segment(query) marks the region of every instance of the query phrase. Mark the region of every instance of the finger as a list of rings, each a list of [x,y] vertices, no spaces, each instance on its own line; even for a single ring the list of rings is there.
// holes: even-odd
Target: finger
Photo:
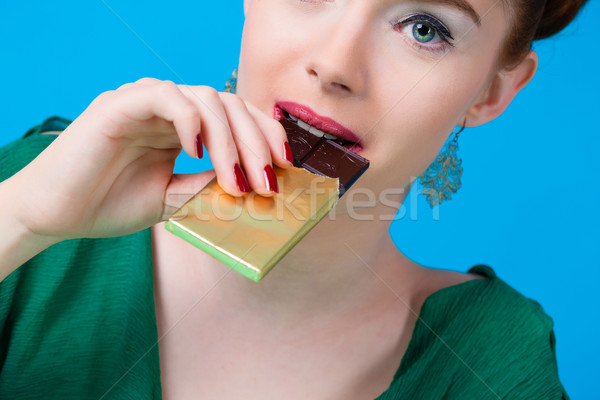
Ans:
[[[172,81],[157,81],[140,84],[136,83],[120,93],[114,92],[106,95],[110,97],[106,103],[120,111],[121,122],[128,123],[135,121],[149,121],[157,117],[172,123],[177,135],[176,139],[188,154],[195,156],[195,143],[196,137],[200,131],[200,114],[193,102],[189,101]],[[139,131],[119,132],[123,136],[138,139]],[[115,119],[119,123],[119,118]]]
[[[121,91],[127,89],[129,89],[136,86],[147,85],[153,85],[158,83],[162,81],[159,80],[154,78],[143,77],[145,78],[138,79],[137,81],[133,82],[126,83],[117,88],[117,91]]]
[[[245,170],[251,186],[257,193],[265,196],[269,196],[278,192],[278,187],[276,178],[273,170],[270,149],[263,134],[250,113],[245,103],[239,96],[228,93],[220,93],[219,95],[223,102],[239,155]]]
[[[145,85],[157,84],[163,82],[169,82],[167,81],[162,81],[158,79],[150,77],[144,77],[139,79],[134,83],[141,85]]]
[[[211,158],[216,174],[219,185],[228,193],[237,196],[242,195],[250,191],[248,181],[242,169],[237,147],[232,134],[226,112],[217,91],[212,88],[204,86],[181,86],[181,91],[195,106],[199,111],[202,122],[201,134],[197,139],[198,143],[203,142]]]
[[[209,170],[198,173],[190,174],[174,174],[171,179],[166,189],[162,220],[166,220],[172,216],[174,212],[178,210],[182,206],[192,197],[208,184],[209,181],[215,177],[215,170]]]
[[[263,112],[251,103],[245,102],[248,110],[254,119],[258,127],[265,138],[270,149],[271,157],[274,163],[281,167],[285,168],[293,165],[293,155],[287,139],[287,135],[281,123],[269,116]]]

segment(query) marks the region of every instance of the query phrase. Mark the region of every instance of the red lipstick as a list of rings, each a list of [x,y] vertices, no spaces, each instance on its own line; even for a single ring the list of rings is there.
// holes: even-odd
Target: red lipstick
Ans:
[[[278,102],[275,106],[274,116],[277,120],[284,116],[282,111],[300,120],[317,129],[341,139],[355,144],[353,147],[360,147],[362,150],[362,144],[359,137],[356,133],[332,119],[318,114],[310,108],[293,102]]]

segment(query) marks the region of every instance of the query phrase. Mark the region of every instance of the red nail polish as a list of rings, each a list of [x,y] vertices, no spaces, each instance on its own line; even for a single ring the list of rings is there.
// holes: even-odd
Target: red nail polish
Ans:
[[[199,133],[196,137],[195,142],[196,152],[196,156],[199,160],[200,159],[203,157],[203,150],[202,143],[202,139],[200,134]]]
[[[239,190],[244,193],[249,193],[250,191],[248,183],[246,178],[239,164],[237,162],[234,167],[234,172],[236,180],[236,184],[237,184]]]
[[[289,144],[290,143],[286,141],[285,143],[284,141],[284,156],[286,160],[293,164],[294,160],[293,158],[293,154],[291,148]]]
[[[271,165],[267,165],[264,169],[265,183],[266,181],[267,190],[272,191],[270,192],[278,193],[278,185],[276,176]]]

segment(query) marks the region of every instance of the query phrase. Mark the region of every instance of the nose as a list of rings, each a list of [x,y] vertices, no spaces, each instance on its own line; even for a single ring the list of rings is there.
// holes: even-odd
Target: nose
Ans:
[[[318,84],[324,92],[340,95],[355,96],[362,94],[367,89],[368,75],[368,49],[369,25],[365,15],[348,15],[354,12],[350,9],[339,13],[325,20],[325,28],[318,34],[308,55],[305,67],[310,79]]]

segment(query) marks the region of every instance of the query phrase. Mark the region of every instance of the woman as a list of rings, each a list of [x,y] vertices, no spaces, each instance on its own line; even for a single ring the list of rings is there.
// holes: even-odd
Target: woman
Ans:
[[[4,151],[14,155],[2,172],[0,221],[15,227],[2,233],[0,248],[2,344],[3,367],[0,376],[0,393],[6,398],[65,397],[147,397],[256,398],[566,398],[556,372],[551,324],[541,309],[508,287],[487,267],[475,267],[466,274],[428,269],[414,263],[396,250],[388,235],[389,202],[372,207],[369,222],[350,217],[352,191],[341,199],[334,219],[321,222],[260,284],[254,284],[164,230],[159,222],[172,214],[179,194],[196,192],[212,177],[211,171],[193,176],[172,176],[173,162],[182,147],[191,156],[202,157],[204,144],[212,159],[220,186],[235,197],[251,189],[267,197],[277,190],[271,166],[290,167],[285,133],[273,117],[288,113],[326,130],[332,124],[352,131],[359,140],[356,150],[371,161],[371,167],[354,187],[379,195],[394,188],[406,188],[429,166],[456,125],[475,127],[496,118],[534,75],[538,58],[529,48],[531,40],[557,32],[575,16],[581,3],[530,2],[479,0],[470,2],[338,1],[301,1],[249,0],[244,3],[246,17],[239,68],[238,96],[203,87],[187,87],[146,79],[103,94],[60,135],[33,135]],[[61,121],[52,120],[39,130],[62,130]]]

